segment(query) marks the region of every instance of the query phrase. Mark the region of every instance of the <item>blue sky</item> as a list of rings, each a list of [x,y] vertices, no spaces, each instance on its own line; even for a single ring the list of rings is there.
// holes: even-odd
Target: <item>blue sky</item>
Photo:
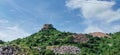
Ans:
[[[6,41],[10,41],[18,38],[22,38],[30,35],[40,30],[44,24],[49,23],[55,25],[53,26],[59,30],[64,31],[66,31],[79,33],[83,33],[98,32],[113,32],[120,31],[120,0],[112,0],[114,1],[106,0],[101,1],[95,0],[0,0],[0,39]]]

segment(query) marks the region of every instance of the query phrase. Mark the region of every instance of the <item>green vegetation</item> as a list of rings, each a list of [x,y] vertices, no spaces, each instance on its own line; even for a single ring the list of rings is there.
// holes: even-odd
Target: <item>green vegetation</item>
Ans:
[[[87,34],[84,35],[88,38],[89,38],[89,41],[85,43],[77,43],[73,41],[73,36],[71,36],[75,33],[66,32],[62,32],[57,30],[51,26],[51,27],[47,29],[43,29],[40,31],[36,33],[35,33],[32,35],[22,39],[19,38],[19,39],[9,42],[8,42],[4,44],[11,45],[16,45],[20,46],[25,49],[27,49],[26,53],[30,54],[31,55],[55,55],[52,50],[50,50],[46,49],[47,46],[57,46],[70,45],[78,47],[81,49],[81,52],[75,55],[120,55],[120,32],[112,33],[111,35],[111,33],[108,35],[112,37],[110,38],[104,38],[92,37],[91,35]],[[63,54],[64,55],[71,55],[67,53],[65,54]],[[0,41],[0,43],[5,43],[1,41]],[[57,55],[62,55],[62,54],[56,54]]]
[[[5,42],[1,40],[0,39],[0,44],[4,44]]]
[[[120,32],[115,32],[117,33],[109,34],[111,37],[112,38],[100,38],[94,37],[87,35],[90,39],[87,43],[82,46],[82,50],[81,55],[85,55],[83,54],[88,55],[120,55],[120,51],[119,53],[120,50],[120,46],[119,48],[120,44]]]

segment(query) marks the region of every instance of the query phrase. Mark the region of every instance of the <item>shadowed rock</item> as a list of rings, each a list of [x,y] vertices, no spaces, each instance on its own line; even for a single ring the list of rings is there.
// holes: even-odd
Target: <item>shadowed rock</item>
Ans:
[[[90,39],[88,38],[83,34],[76,34],[74,35],[73,36],[74,40],[73,38],[74,42],[86,43],[84,42],[86,42]]]
[[[55,29],[52,24],[44,24],[43,28],[41,29],[43,30],[54,29]]]
[[[19,55],[17,54],[21,55],[25,55],[30,54],[26,52],[29,50],[25,49],[24,49],[20,47],[11,45],[12,46],[0,46],[0,55]]]

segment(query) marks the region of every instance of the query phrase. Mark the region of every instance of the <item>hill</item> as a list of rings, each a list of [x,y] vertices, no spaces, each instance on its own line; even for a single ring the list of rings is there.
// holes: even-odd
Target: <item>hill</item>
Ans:
[[[119,48],[120,42],[120,32],[112,33],[109,34],[103,33],[98,36],[98,37],[94,37],[98,35],[95,34],[94,36],[90,34],[80,34],[67,32],[63,32],[59,31],[55,28],[54,28],[52,24],[45,24],[41,30],[27,37],[20,39],[21,38],[12,41],[10,42],[5,43],[4,45],[9,46],[13,46],[12,49],[15,45],[16,48],[21,49],[21,51],[16,52],[17,54],[22,53],[25,55],[120,55],[120,46]],[[104,38],[103,35],[102,34],[104,34],[104,36],[109,36],[111,38],[105,37]],[[101,36],[103,37],[101,37],[99,36]]]

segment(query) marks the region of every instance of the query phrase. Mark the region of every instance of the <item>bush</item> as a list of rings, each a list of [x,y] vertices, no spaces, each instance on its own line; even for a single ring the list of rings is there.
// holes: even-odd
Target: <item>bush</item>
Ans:
[[[52,50],[46,50],[45,55],[55,55]]]

